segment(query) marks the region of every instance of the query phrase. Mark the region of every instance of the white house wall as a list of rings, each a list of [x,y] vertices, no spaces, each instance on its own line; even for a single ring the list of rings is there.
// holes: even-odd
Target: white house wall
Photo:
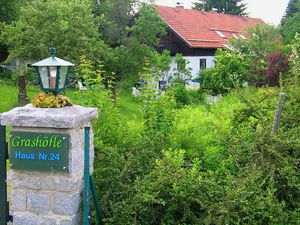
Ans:
[[[199,77],[200,65],[200,59],[206,59],[206,68],[209,68],[214,67],[215,63],[214,62],[214,56],[184,56],[183,58],[189,61],[188,66],[188,67],[192,68],[192,72],[191,70],[192,76],[192,80],[197,78]],[[177,63],[176,62],[175,57],[172,57],[172,62],[171,64],[169,73],[172,74],[177,67]]]

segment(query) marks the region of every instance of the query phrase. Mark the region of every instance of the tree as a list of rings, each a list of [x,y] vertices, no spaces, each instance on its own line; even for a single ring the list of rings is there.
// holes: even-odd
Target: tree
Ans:
[[[25,1],[26,0],[9,0],[11,1],[4,0],[0,0],[0,6],[1,4],[0,11],[0,34],[1,36],[1,32],[5,23],[9,24],[10,23],[18,18],[18,13],[21,6],[24,5]],[[8,49],[6,45],[4,44],[2,45],[0,45],[0,62],[5,60],[7,58],[8,54]]]
[[[212,10],[216,9],[218,13],[233,14],[231,15],[245,16],[247,15],[246,8],[247,4],[242,1],[244,0],[203,0],[194,3],[194,8],[199,10],[203,10],[209,12],[214,11]]]
[[[300,35],[298,34],[296,34],[294,39],[291,45],[291,54],[289,60],[291,69],[290,71],[293,84],[294,83],[299,86],[300,82]]]
[[[247,30],[245,35],[247,38],[247,40],[243,40],[239,39],[231,40],[231,44],[235,50],[235,51],[249,59],[250,75],[249,80],[253,83],[259,86],[265,85],[269,85],[273,86],[278,85],[279,79],[279,74],[287,71],[288,69],[287,61],[285,55],[283,54],[284,48],[282,37],[277,27],[271,26],[264,24],[257,24],[256,27]]]
[[[156,60],[156,48],[159,43],[159,36],[164,35],[166,26],[164,22],[160,18],[157,13],[155,8],[151,5],[141,4],[136,0],[120,0],[108,1],[106,0],[95,6],[95,16],[102,19],[103,23],[100,24],[99,28],[104,40],[113,50],[115,60],[108,64],[105,70],[115,72],[115,81],[126,80],[130,86],[138,82],[139,78],[138,74],[143,70],[145,57],[147,58],[152,67]]]
[[[100,22],[98,25],[102,37],[104,41],[112,47],[120,46],[124,41],[127,37],[128,32],[127,27],[132,23],[136,13],[135,10],[138,6],[138,0],[103,0],[99,1],[94,1],[94,7],[93,11],[95,16]]]
[[[298,4],[299,0],[290,0],[286,9],[285,14],[283,17],[281,22],[283,22],[286,18],[290,17],[294,14],[298,12],[299,12],[299,8],[297,6],[297,2]]]
[[[175,62],[177,66],[176,67],[172,75],[168,77],[169,81],[173,82],[174,83],[185,83],[186,81],[191,79],[191,69],[192,68],[188,67],[189,61],[186,59],[182,57],[184,56],[180,53],[177,53],[175,56]]]
[[[0,21],[3,22],[10,22],[17,19],[18,18],[18,14],[19,8],[27,1],[25,0],[8,0],[10,1],[4,0],[0,0],[0,6],[1,4],[0,13]]]
[[[300,33],[299,22],[300,24],[300,2],[298,1],[293,4],[293,9],[292,7],[289,11],[288,8],[285,17],[282,19],[281,24],[280,30],[282,35],[284,38],[285,43],[291,43],[296,33]]]
[[[48,48],[53,44],[57,48],[58,56],[62,55],[66,59],[76,63],[81,55],[85,55],[89,58],[95,60],[99,59],[103,60],[109,57],[109,49],[99,38],[99,34],[97,28],[94,23],[94,18],[92,12],[92,6],[89,0],[78,1],[76,0],[51,0],[45,1],[41,0],[37,0],[29,3],[20,10],[20,16],[18,21],[10,25],[5,25],[1,41],[9,46],[9,60],[16,58],[21,59],[37,59],[44,58],[49,56]]]

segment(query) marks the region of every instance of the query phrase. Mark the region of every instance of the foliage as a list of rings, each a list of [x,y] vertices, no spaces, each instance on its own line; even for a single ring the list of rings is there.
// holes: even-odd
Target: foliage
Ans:
[[[98,26],[103,39],[109,46],[114,47],[122,45],[124,41],[127,37],[127,28],[133,19],[135,15],[135,11],[134,10],[137,6],[138,0],[116,0],[112,1],[108,0],[104,0],[102,1],[93,1],[93,13],[96,18],[98,22]]]
[[[292,44],[291,47],[291,54],[289,60],[291,69],[290,70],[291,77],[294,83],[299,84],[300,80],[299,76],[300,72],[300,35],[298,34],[296,34]]]
[[[173,126],[173,116],[171,116],[174,105],[173,99],[167,95],[163,95],[160,91],[156,90],[157,78],[153,76],[153,72],[148,61],[145,59],[145,66],[140,76],[142,80],[146,81],[146,85],[142,90],[144,107],[143,112],[144,118],[145,138],[149,139],[149,142],[152,142],[150,146],[163,146],[165,141],[166,141],[171,127]]]
[[[278,50],[282,50],[283,46],[282,39],[278,29],[276,27],[261,23],[256,25],[256,26],[245,31],[245,35],[247,38],[247,40],[241,39],[232,39],[231,44],[238,52],[250,58],[254,62],[260,63],[259,67],[265,65],[265,62],[259,62],[265,59],[268,55]]]
[[[0,13],[0,37],[3,30],[3,26],[7,23],[8,24],[14,21],[18,18],[19,10],[22,5],[24,5],[25,1],[23,0],[9,0],[11,1],[4,0],[0,0],[0,6],[1,4]],[[0,62],[4,61],[7,57],[8,55],[8,51],[7,47],[4,42],[4,44],[0,45]]]
[[[280,81],[280,75],[287,74],[289,67],[289,63],[287,57],[281,52],[273,52],[273,53],[266,57],[267,64],[267,68],[257,71],[258,75],[253,78],[256,79],[251,82],[255,83],[257,87],[258,86],[268,85],[269,86],[278,86]]]
[[[248,80],[248,74],[250,70],[249,65],[248,59],[240,54],[238,54],[229,50],[217,50],[215,57],[215,67],[213,68],[207,69],[202,72],[200,78],[201,88],[208,90],[214,95],[226,93],[235,88],[243,86]]]
[[[176,104],[177,108],[181,108],[187,105],[191,104],[192,99],[191,98],[191,94],[190,96],[188,89],[187,91],[186,87],[184,83],[176,83],[168,90],[169,94],[173,95],[176,101]]]
[[[292,212],[299,209],[299,174],[296,170],[299,160],[299,154],[295,153],[296,149],[298,148],[299,142],[298,138],[295,139],[295,132],[299,131],[299,126],[296,125],[298,118],[293,112],[300,106],[294,103],[300,100],[297,93],[300,89],[290,85],[286,90],[288,98],[281,123],[281,128],[279,132],[276,136],[270,136],[271,127],[274,113],[270,109],[276,109],[276,98],[272,97],[278,95],[271,89],[261,90],[256,96],[252,96],[246,106],[236,114],[237,117],[235,125],[236,129],[236,133],[231,140],[232,145],[231,149],[234,149],[235,158],[239,160],[239,166],[247,168],[248,165],[256,166],[263,165],[263,177],[268,177],[273,179],[272,184],[275,196],[278,201],[284,202],[284,208]],[[291,221],[297,220],[291,212],[289,216]],[[293,176],[293,182],[287,177]],[[241,120],[237,118],[245,118],[247,120]],[[281,223],[285,224],[290,223],[282,221]]]
[[[121,113],[119,106],[111,103],[110,92],[106,90],[102,82],[101,63],[96,66],[82,57],[81,72],[85,78],[87,91],[78,93],[75,99],[77,103],[100,107],[99,118],[93,122],[96,155],[94,176],[104,214],[104,224],[250,224],[300,224],[300,194],[299,152],[300,144],[299,134],[300,130],[300,89],[297,83],[285,83],[283,88],[287,96],[277,134],[271,134],[271,130],[280,92],[279,88],[257,88],[251,87],[231,92],[212,105],[197,104],[179,109],[174,108],[174,101],[170,96],[155,98],[152,89],[149,94],[153,93],[152,97],[144,96],[144,103],[139,120]],[[151,75],[152,67],[144,65],[143,76]],[[12,96],[2,84],[0,95]]]
[[[279,72],[286,72],[288,68],[286,60],[286,56],[284,55],[285,49],[282,42],[282,38],[280,34],[278,28],[264,24],[257,24],[256,27],[247,30],[245,35],[247,38],[247,40],[238,39],[232,39],[231,43],[236,52],[240,54],[244,57],[248,58],[248,64],[250,68],[249,74],[248,78],[250,82],[256,85],[278,85]],[[283,65],[282,69],[278,68]],[[276,62],[277,59],[280,62]]]
[[[144,127],[138,127],[127,124],[129,137],[123,138],[122,145],[111,147],[106,146],[98,152],[97,168],[95,172],[97,176],[97,184],[101,191],[102,203],[105,209],[105,224],[288,224],[299,223],[299,181],[300,175],[297,171],[300,155],[296,153],[299,146],[299,138],[295,136],[299,128],[299,115],[290,114],[290,110],[298,110],[299,88],[291,87],[287,90],[288,99],[285,112],[283,115],[280,132],[275,136],[271,136],[271,126],[277,102],[278,90],[269,88],[258,90],[253,88],[231,94],[225,97],[219,102],[209,108],[202,106],[185,108],[178,111],[168,111],[162,109],[162,105],[152,98],[147,99],[147,104],[156,104],[147,107]],[[175,116],[173,123],[165,123],[166,116],[171,116],[170,112]],[[133,129],[139,132],[133,144],[131,138]],[[163,137],[165,141],[159,141],[158,136]]]
[[[104,41],[113,48],[113,60],[105,64],[105,70],[115,72],[116,81],[125,80],[131,86],[139,81],[138,74],[142,72],[145,58],[149,59],[152,66],[154,66],[157,60],[156,48],[159,42],[159,37],[165,33],[166,24],[161,20],[153,6],[144,4],[140,4],[140,2],[136,0],[118,0],[114,1],[101,1],[101,4],[96,4],[95,15],[101,18],[101,22],[99,26]]]
[[[182,108],[189,105],[196,105],[202,102],[203,104],[204,100],[204,94],[202,89],[194,90],[188,90],[185,84],[184,83],[176,82],[175,82],[173,86],[169,87],[168,86],[167,93],[168,95],[173,97],[175,100],[176,104],[176,108]]]
[[[277,91],[272,89],[263,89],[257,92],[249,91],[232,95],[222,104],[214,108],[210,115],[210,120],[205,115],[205,108],[200,108],[191,116],[191,109],[185,109],[186,114],[179,116],[181,122],[176,121],[182,132],[174,131],[182,144],[174,149],[165,150],[161,159],[157,160],[155,167],[147,176],[137,180],[136,187],[137,193],[134,198],[135,212],[134,216],[137,224],[259,224],[283,224],[298,223],[300,218],[296,215],[299,210],[299,191],[298,187],[300,175],[297,171],[299,156],[294,154],[299,144],[297,140],[292,141],[293,137],[286,139],[289,132],[294,133],[293,129],[283,131],[278,137],[270,137],[272,119],[276,108]],[[292,100],[298,94],[287,91]],[[288,146],[281,145],[286,141],[291,141]],[[288,117],[294,121],[298,116]],[[207,125],[203,124],[203,119],[207,120]],[[287,107],[300,107],[293,104]],[[217,121],[220,115],[221,111],[221,121]],[[291,149],[290,153],[283,149]],[[222,112],[220,106],[226,110]],[[228,99],[231,104],[228,108]],[[288,120],[283,119],[283,124]],[[290,90],[296,90],[292,86]],[[180,147],[187,150],[179,150]],[[294,179],[288,179],[291,175]],[[203,109],[203,114],[199,114]]]
[[[285,43],[291,43],[296,33],[300,33],[299,27],[296,25],[299,24],[300,18],[300,13],[299,6],[300,8],[300,3],[298,0],[297,3],[291,4],[293,5],[293,9],[290,15],[285,17],[281,22],[280,30],[282,35],[284,38]]]
[[[288,98],[287,103],[288,110],[283,114],[280,132],[275,136],[270,137],[272,121],[276,107],[278,91],[274,89],[248,89],[228,95],[214,105],[209,106],[186,107],[178,111],[174,109],[173,101],[167,96],[155,97],[155,91],[149,88],[144,92],[144,119],[142,123],[125,120],[120,115],[116,107],[107,101],[105,91],[89,92],[84,99],[91,103],[101,105],[104,111],[102,116],[94,122],[96,142],[96,167],[95,171],[97,187],[100,191],[101,203],[105,212],[105,224],[112,224],[267,224],[286,224],[299,222],[297,201],[299,180],[296,170],[299,156],[295,150],[298,149],[298,139],[295,135],[299,125],[299,88],[292,87],[287,89]],[[86,79],[96,75],[89,63],[85,62],[81,67]],[[143,72],[140,77],[152,79],[152,70],[147,60]],[[98,83],[100,91],[103,87],[101,82],[100,78],[85,84],[94,91],[93,84]],[[107,106],[103,108],[104,101]]]
[[[170,66],[172,58],[171,59],[170,52],[167,50],[165,50],[161,53],[163,54],[158,54],[157,56],[157,60],[155,64],[157,68],[159,73],[165,74],[170,70]]]
[[[169,74],[168,79],[170,83],[184,83],[191,78],[191,70],[192,70],[189,66],[188,68],[189,61],[183,57],[184,56],[180,53],[176,53],[175,58],[176,68],[174,68],[174,70],[172,74]]]
[[[142,44],[146,44],[155,47],[159,44],[160,39],[160,35],[161,36],[166,34],[165,28],[166,30],[166,25],[164,21],[163,22],[157,13],[157,12],[155,8],[146,4],[142,4],[140,8],[134,25],[128,29],[129,33],[135,38]]]
[[[147,57],[152,65],[155,62],[156,58],[155,59],[156,54],[153,48],[149,46],[144,44],[140,44],[135,38],[130,38],[132,39],[128,39],[126,45],[122,45],[114,48],[114,54],[118,59],[110,64],[110,69],[116,72],[117,80],[124,80],[129,82],[131,86],[139,81],[138,75],[143,69],[144,61]]]
[[[297,3],[300,1],[296,0],[289,0],[288,5],[286,9],[284,17],[283,17],[281,22],[283,22],[286,18],[290,17],[294,14],[298,12],[299,12],[299,10],[297,6]]]
[[[94,22],[91,4],[89,0],[79,1],[73,0],[69,1],[51,0],[48,1],[39,0],[35,1],[29,1],[20,11],[19,20],[10,25],[6,25],[3,32],[4,36],[2,42],[9,46],[10,60],[15,58],[22,59],[35,59],[44,58],[49,56],[48,49],[52,43],[57,47],[59,55],[63,55],[67,59],[74,62],[79,62],[79,56],[84,54],[94,59],[105,59],[109,57],[109,48],[100,41],[98,32]]]
[[[259,86],[267,85],[271,86],[275,86],[279,85],[280,75],[281,73],[285,79],[288,69],[288,60],[284,53],[285,50],[282,43],[281,37],[277,28],[264,24],[259,24],[255,27],[247,30],[245,35],[247,38],[246,40],[240,39],[231,39],[232,50],[217,51],[215,61],[215,68],[211,68],[204,71],[200,76],[201,88],[208,90],[213,94],[224,94],[235,88],[249,84],[253,84]]]
[[[83,83],[86,89],[84,92],[79,92],[77,98],[79,103],[87,106],[101,108],[101,112],[98,119],[94,121],[93,125],[94,125],[95,140],[98,146],[102,143],[111,143],[118,144],[122,140],[123,136],[122,130],[126,128],[118,125],[123,122],[122,116],[118,113],[116,108],[111,98],[112,93],[110,88],[112,84],[108,83],[106,88],[104,84],[104,78],[103,65],[101,61],[97,64],[93,64],[92,61],[83,56],[79,58],[81,61],[78,72],[82,75],[83,79]],[[105,121],[109,121],[109,123],[102,123],[103,119]]]
[[[194,2],[194,8],[200,10],[208,11],[209,12],[214,10],[212,9],[217,9],[217,12],[220,13],[230,14],[235,15],[242,16],[246,16],[247,14],[246,10],[247,4],[242,1],[244,0],[201,0],[203,1]]]
[[[32,103],[35,107],[40,108],[62,108],[66,106],[72,106],[73,104],[67,97],[63,96],[60,95],[56,96],[51,93],[40,93],[36,95],[37,96],[33,99]]]
[[[9,23],[17,19],[18,18],[18,14],[19,8],[27,1],[23,0],[12,0],[8,1],[4,0],[1,0],[0,3],[1,6],[0,11],[0,22],[7,22]]]

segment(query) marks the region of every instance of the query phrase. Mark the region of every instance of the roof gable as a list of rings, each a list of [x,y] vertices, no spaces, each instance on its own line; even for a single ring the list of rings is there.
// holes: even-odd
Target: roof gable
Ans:
[[[255,26],[255,24],[264,22],[260,19],[223,14],[206,12],[201,11],[192,9],[185,9],[182,7],[175,7],[157,6],[158,13],[163,20],[168,24],[169,28],[175,32],[179,36],[191,47],[196,48],[218,48],[222,47],[227,44],[228,44],[228,40],[234,37],[237,38],[244,38],[239,35],[247,28]]]

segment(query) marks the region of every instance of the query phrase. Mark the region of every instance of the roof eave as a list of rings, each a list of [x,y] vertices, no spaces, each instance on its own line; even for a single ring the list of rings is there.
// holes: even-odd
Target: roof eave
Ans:
[[[192,47],[191,43],[187,40],[179,33],[164,19],[162,18],[164,21],[173,32],[181,39],[190,47]]]

